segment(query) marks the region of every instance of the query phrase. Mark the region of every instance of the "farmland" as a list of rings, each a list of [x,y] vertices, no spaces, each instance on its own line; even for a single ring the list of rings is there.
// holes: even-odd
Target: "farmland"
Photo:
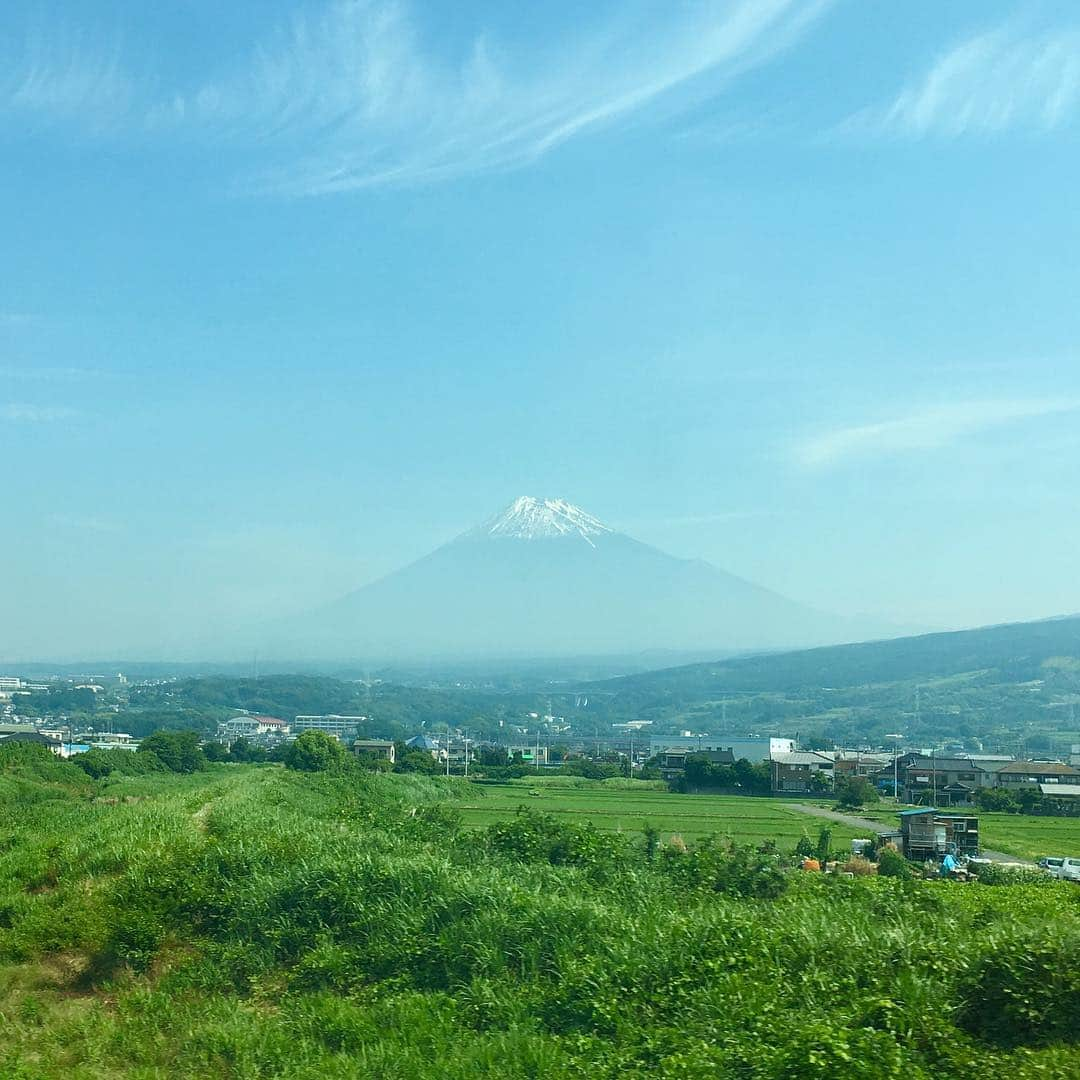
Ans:
[[[781,849],[790,850],[803,834],[815,837],[823,824],[829,824],[838,847],[863,833],[842,824],[832,824],[799,812],[783,800],[765,798],[712,795],[685,795],[670,793],[661,782],[591,781],[574,778],[542,777],[499,784],[473,784],[458,806],[467,827],[482,827],[513,816],[521,806],[568,820],[590,823],[603,830],[639,835],[646,824],[658,829],[666,840],[676,835],[688,840],[711,834],[725,835],[737,842],[757,844],[773,840]]]
[[[771,813],[790,839],[803,823],[781,804],[587,788],[537,796],[495,790],[482,796],[461,780],[357,772],[295,772],[277,766],[219,765],[191,775],[151,774],[95,779],[43,752],[0,767],[0,1076],[41,1080],[306,1077],[465,1080],[475,1077],[711,1077],[761,1080],[1009,1075],[1016,1080],[1074,1077],[1080,990],[1080,890],[1065,883],[982,885],[814,875],[788,870],[783,857],[714,840],[696,831],[714,822],[744,839],[761,835]],[[687,844],[650,841],[639,826],[646,818],[685,837]],[[545,808],[518,814],[511,803],[528,800]]]

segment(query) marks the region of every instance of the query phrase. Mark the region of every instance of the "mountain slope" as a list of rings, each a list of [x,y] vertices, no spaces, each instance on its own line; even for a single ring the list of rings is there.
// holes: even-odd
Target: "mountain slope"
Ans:
[[[343,598],[294,627],[293,654],[317,652],[326,655],[557,655],[626,653],[649,649],[741,649],[804,645],[863,637],[868,628],[818,612],[701,561],[676,558],[615,531],[582,510],[563,501],[522,497],[490,520],[408,566]]]
[[[698,663],[621,677],[598,684],[609,690],[668,692],[705,699],[720,691],[795,691],[807,688],[834,688],[949,678],[964,673],[982,673],[985,677],[1017,682],[1035,680],[1058,668],[1080,674],[1080,615],[1031,622],[1004,624],[995,626],[730,659],[720,663]]]

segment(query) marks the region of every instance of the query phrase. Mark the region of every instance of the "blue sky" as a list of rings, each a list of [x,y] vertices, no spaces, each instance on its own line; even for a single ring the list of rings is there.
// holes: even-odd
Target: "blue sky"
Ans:
[[[1080,611],[1076,477],[1080,446],[1080,216],[1080,14],[1072,3],[625,2],[532,5],[402,2],[10,2],[0,15],[0,191],[5,209],[0,284],[1,658],[192,651],[225,627],[323,602],[423,554],[522,494],[560,496],[674,554],[699,557],[823,608],[927,626],[956,626]]]

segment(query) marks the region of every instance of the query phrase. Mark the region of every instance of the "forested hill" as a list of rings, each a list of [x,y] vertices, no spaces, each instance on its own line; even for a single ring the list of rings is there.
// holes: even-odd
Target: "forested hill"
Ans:
[[[617,678],[597,685],[616,693],[675,690],[683,697],[719,689],[734,691],[791,691],[809,687],[828,688],[940,678],[974,672],[998,675],[1001,681],[1018,682],[1043,678],[1049,670],[1080,674],[1080,615],[1036,622],[1008,624],[991,627],[740,658],[717,663],[700,663]]]

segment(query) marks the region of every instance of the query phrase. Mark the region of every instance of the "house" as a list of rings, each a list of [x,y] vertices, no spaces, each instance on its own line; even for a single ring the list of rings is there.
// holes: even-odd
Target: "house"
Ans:
[[[508,757],[512,763],[519,754],[522,763],[529,765],[546,765],[548,761],[548,747],[544,745],[539,745],[535,744],[523,744],[509,745],[507,749]]]
[[[997,770],[1012,762],[1011,758],[973,755],[949,756],[917,752],[907,752],[894,759],[890,764],[873,774],[872,779],[880,789],[891,793],[895,784],[902,799],[908,803],[919,804],[970,802],[976,789],[997,785]]]
[[[65,756],[63,752],[63,743],[56,739],[36,732],[20,732],[16,733],[0,736],[0,747],[18,743],[28,743],[42,745],[58,756]]]
[[[771,787],[775,793],[805,793],[830,790],[833,786],[834,760],[830,753],[814,751],[793,751],[795,752],[773,754],[770,761]]]
[[[445,760],[446,754],[445,750],[436,739],[426,735],[421,734],[409,739],[405,744],[407,749],[429,752],[436,761],[440,761]]]
[[[902,849],[907,858],[918,861],[937,858],[949,853],[972,856],[977,855],[979,846],[978,818],[960,814],[951,814],[932,807],[905,810],[900,813]]]
[[[844,775],[875,779],[877,774],[887,767],[891,768],[894,758],[892,754],[848,749],[839,749],[831,752],[834,762],[834,775],[838,777]]]
[[[729,765],[734,765],[736,759],[731,749],[709,749],[687,748],[675,746],[654,755],[662,776],[666,779],[671,779],[679,774],[685,768],[686,758],[692,756],[706,759],[710,764]]]
[[[1053,804],[1052,811],[1055,815],[1068,816],[1080,816],[1080,784],[1055,783],[1049,784],[1038,784],[1039,793],[1047,800],[1051,800]]]
[[[998,786],[1013,791],[1025,787],[1033,788],[1042,785],[1067,784],[1080,784],[1080,771],[1070,765],[1057,761],[1012,761],[997,771]]]
[[[368,755],[385,759],[391,763],[395,761],[395,743],[388,740],[364,739],[356,739],[352,745],[353,752],[358,755]]]

